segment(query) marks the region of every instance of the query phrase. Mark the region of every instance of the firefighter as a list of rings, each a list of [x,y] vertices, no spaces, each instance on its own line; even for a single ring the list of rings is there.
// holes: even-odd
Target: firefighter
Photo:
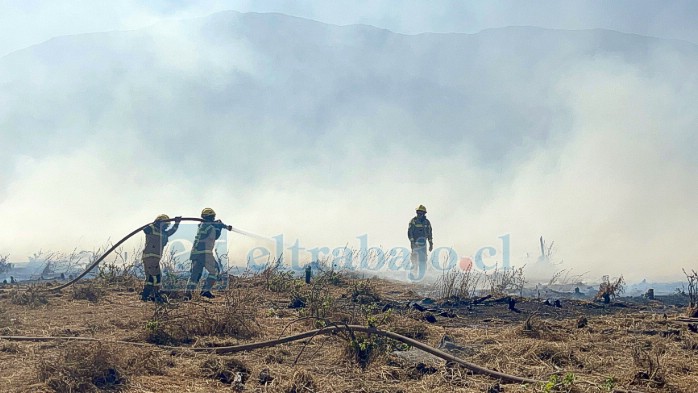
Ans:
[[[160,264],[163,250],[169,239],[177,230],[181,221],[181,217],[176,217],[173,226],[168,229],[169,224],[166,221],[170,219],[165,213],[157,216],[154,222],[143,229],[146,239],[142,259],[146,277],[143,291],[141,294],[141,301],[147,301],[152,300],[158,302],[163,302],[160,292],[161,278],[162,278]]]
[[[216,296],[210,292],[220,273],[219,267],[213,253],[215,242],[220,236],[223,229],[232,230],[232,226],[227,226],[220,221],[215,219],[216,214],[214,210],[210,208],[204,208],[201,213],[201,217],[204,221],[199,224],[191,252],[191,274],[186,288],[185,299],[192,299],[192,292],[196,289],[204,268],[208,271],[208,276],[203,285],[200,295],[211,299]]]
[[[407,234],[411,244],[412,253],[410,257],[412,266],[411,279],[421,279],[426,272],[427,264],[427,253],[426,242],[430,243],[428,251],[433,251],[432,227],[430,222],[426,217],[427,211],[425,205],[419,205],[416,209],[416,215],[409,223]]]

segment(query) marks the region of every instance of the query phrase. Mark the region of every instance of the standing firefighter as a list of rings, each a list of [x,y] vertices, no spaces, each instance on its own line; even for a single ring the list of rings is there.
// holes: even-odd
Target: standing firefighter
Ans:
[[[419,205],[416,209],[416,215],[409,223],[407,234],[411,244],[412,251],[411,255],[412,271],[410,277],[412,279],[419,279],[423,278],[426,272],[427,264],[427,255],[426,242],[429,241],[429,251],[433,251],[432,228],[430,222],[426,217],[427,210],[424,205]]]
[[[209,207],[202,210],[201,217],[204,221],[199,224],[196,236],[193,244],[190,258],[192,263],[191,268],[191,274],[187,286],[185,296],[186,299],[191,299],[193,290],[195,290],[202,275],[204,267],[209,274],[203,285],[200,295],[209,298],[216,297],[210,292],[220,273],[218,264],[213,253],[215,242],[220,236],[223,229],[232,230],[232,226],[227,226],[219,220],[215,220],[215,211]]]
[[[178,229],[181,217],[176,217],[174,224],[171,228],[167,228],[169,224],[166,221],[170,219],[168,215],[162,214],[156,217],[154,222],[143,229],[146,236],[145,246],[142,259],[146,277],[143,291],[141,294],[141,300],[146,301],[152,300],[158,302],[162,302],[163,300],[160,294],[161,276],[160,262],[163,250],[169,239]]]

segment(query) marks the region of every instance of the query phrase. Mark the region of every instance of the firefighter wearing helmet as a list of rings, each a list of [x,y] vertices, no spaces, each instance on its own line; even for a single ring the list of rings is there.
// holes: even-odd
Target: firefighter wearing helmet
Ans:
[[[412,269],[410,279],[419,279],[423,278],[426,272],[427,264],[427,249],[426,244],[428,240],[429,246],[428,252],[433,250],[432,227],[430,221],[426,218],[427,208],[423,205],[419,205],[416,209],[416,216],[410,220],[407,234],[411,244],[411,257]]]
[[[156,217],[155,221],[143,229],[146,239],[142,257],[143,264],[145,272],[145,282],[143,290],[141,294],[141,300],[146,301],[152,300],[158,302],[164,301],[160,294],[161,276],[160,262],[164,248],[168,242],[170,236],[171,236],[177,231],[182,217],[175,217],[173,226],[168,229],[170,217],[165,214],[161,214]]]
[[[212,208],[204,208],[201,213],[202,221],[198,226],[190,257],[191,261],[191,274],[186,288],[185,299],[191,299],[192,293],[197,287],[202,275],[204,267],[207,271],[208,275],[202,287],[200,294],[202,297],[212,298],[216,297],[211,292],[212,287],[218,279],[220,272],[218,264],[213,253],[215,242],[221,235],[222,229],[232,230],[232,226],[227,226],[220,221],[215,219],[216,213]]]

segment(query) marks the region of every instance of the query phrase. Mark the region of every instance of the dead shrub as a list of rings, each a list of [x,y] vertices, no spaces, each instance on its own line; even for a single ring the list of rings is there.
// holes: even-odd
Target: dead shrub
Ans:
[[[251,338],[259,335],[261,328],[256,320],[257,303],[257,299],[253,291],[249,291],[240,289],[230,289],[225,294],[225,302],[222,306],[222,310],[212,313],[204,309],[204,316],[209,322],[208,327],[205,325],[200,325],[200,335],[231,336],[238,338]]]
[[[372,282],[369,279],[365,280],[358,280],[352,283],[351,301],[361,304],[366,304],[375,303],[380,301],[380,297]]]
[[[291,300],[289,303],[288,307],[294,309],[296,309],[305,308],[307,300],[306,296],[302,291],[298,291],[294,290],[291,294]]]
[[[439,299],[457,299],[455,300],[469,299],[475,297],[479,282],[483,275],[472,270],[463,271],[456,269],[451,269],[444,272],[440,278],[435,283],[433,289],[434,296]]]
[[[48,298],[46,292],[41,290],[35,286],[30,286],[23,290],[15,289],[11,291],[10,295],[10,299],[11,303],[17,305],[26,306],[30,308],[36,308],[47,305],[49,304]]]
[[[6,309],[0,305],[0,328],[2,328],[6,327],[10,325],[10,318],[7,316]]]
[[[191,342],[192,339],[173,336],[165,326],[166,326],[162,316],[157,316],[157,319],[153,319],[146,322],[145,329],[146,335],[145,340],[146,342],[158,345],[165,345],[176,346],[183,343]],[[156,310],[156,315],[159,313]]]
[[[266,385],[271,383],[274,381],[275,377],[271,375],[269,368],[264,368],[259,374],[258,379],[258,383],[261,385],[266,386]]]
[[[168,298],[180,298],[181,294],[180,290],[186,287],[188,279],[189,278],[179,273],[188,270],[184,260],[177,255],[177,248],[168,247],[168,251],[163,253],[160,263],[162,275],[161,288],[163,294],[167,294]]]
[[[347,278],[345,273],[338,272],[333,269],[327,270],[320,270],[320,272],[315,279],[315,280],[327,282],[329,285],[338,286],[342,286],[347,282]]]
[[[276,261],[266,264],[263,270],[258,275],[267,290],[278,293],[287,293],[292,291],[296,286],[293,271],[286,271],[282,269],[281,259],[277,259]]]
[[[99,302],[100,299],[106,295],[106,291],[104,288],[93,281],[89,281],[84,284],[79,284],[73,285],[72,290],[72,300],[86,300],[94,303]]]
[[[98,266],[97,275],[97,280],[106,286],[125,288],[133,288],[138,286],[141,282],[139,276],[143,276],[144,273],[141,259],[142,255],[142,246],[133,249],[130,253],[120,247],[114,250],[112,260],[105,260]],[[94,262],[102,253],[106,249],[111,248],[111,244],[108,244],[93,252],[90,259],[90,263]]]
[[[685,334],[681,344],[681,348],[688,351],[698,351],[698,339],[694,338],[691,336],[685,336]]]
[[[173,358],[169,356],[165,356],[160,352],[152,350],[145,350],[142,352],[137,352],[133,354],[133,356],[128,357],[125,363],[127,369],[141,374],[154,375],[166,375],[167,369],[175,367],[176,364]]]
[[[126,386],[127,380],[119,355],[111,348],[98,342],[97,344],[71,345],[66,346],[58,355],[41,359],[37,367],[37,375],[39,380],[58,393],[67,392],[97,392],[105,390],[120,390]]]
[[[583,364],[571,350],[558,349],[558,347],[550,345],[542,345],[534,348],[534,356],[541,361],[547,362],[559,368],[573,367],[578,368],[583,368]]]
[[[130,264],[121,264],[113,261],[105,263],[99,265],[97,276],[97,280],[108,286],[130,288],[137,287],[141,282],[136,273],[137,266],[135,262]]]
[[[489,289],[489,294],[493,296],[506,296],[513,292],[517,293],[521,295],[526,283],[526,280],[524,274],[524,267],[516,268],[505,268],[500,270],[499,267],[495,267],[493,272],[485,275],[485,280]]]
[[[0,328],[0,335],[7,336],[13,335],[17,335],[17,330],[13,329],[9,327],[3,327],[5,328]]]
[[[240,387],[246,383],[251,374],[251,369],[242,362],[237,359],[229,357],[212,357],[205,360],[200,367],[204,377],[217,380],[226,384],[234,384]]]
[[[434,374],[438,372],[437,368],[431,365],[428,365],[422,362],[417,363],[412,365],[407,368],[407,376],[412,379],[419,380],[426,375]]]
[[[253,291],[237,288],[230,288],[225,294],[225,303],[201,303],[194,301],[171,304],[166,303],[156,305],[153,316],[146,324],[146,341],[155,344],[166,345],[190,344],[196,336],[208,336],[250,338],[257,336],[262,329],[256,321],[256,313],[255,296]]]
[[[565,327],[548,319],[540,319],[537,313],[532,313],[523,323],[521,328],[518,332],[527,337],[550,341],[555,341],[562,340],[565,336],[567,331]]]
[[[388,325],[388,330],[406,337],[418,340],[423,340],[427,338],[427,329],[424,323],[422,323],[410,317],[404,316],[399,316],[393,318]]]
[[[280,348],[269,354],[264,358],[264,364],[283,364],[287,358],[291,356],[291,352],[286,349]]]
[[[65,344],[61,347],[59,352],[42,358],[35,368],[38,379],[57,392],[80,392],[119,391],[127,387],[130,375],[166,375],[166,369],[176,366],[173,359],[155,350],[148,349],[121,347],[100,343],[80,344]]]
[[[641,370],[633,374],[633,380],[630,384],[637,385],[644,385],[653,388],[663,388],[666,382],[661,364],[661,360],[666,352],[665,345],[653,345],[650,350],[638,344],[632,347],[632,356],[634,365]]]
[[[4,341],[0,341],[0,352],[10,353],[15,354],[21,353],[23,351],[22,350],[18,343],[14,342]]]
[[[9,262],[9,254],[5,254],[7,255],[0,255],[0,274],[3,274],[9,272],[14,266],[14,264]]]
[[[605,275],[607,276],[603,276],[602,281],[600,285],[599,290],[595,297],[596,301],[603,299],[603,302],[607,304],[614,299],[624,292],[625,288],[625,282],[622,275],[613,282],[609,281],[609,276]]]
[[[314,392],[317,390],[315,382],[310,373],[304,370],[300,370],[295,372],[292,378],[289,382],[284,388],[284,392],[289,393],[301,393]]]

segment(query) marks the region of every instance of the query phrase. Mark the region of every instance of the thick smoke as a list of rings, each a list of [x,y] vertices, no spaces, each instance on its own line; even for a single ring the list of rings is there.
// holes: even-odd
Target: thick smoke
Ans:
[[[630,280],[679,278],[682,268],[695,262],[696,204],[689,200],[698,188],[694,155],[696,115],[690,104],[696,101],[695,46],[606,32],[569,32],[534,29],[501,29],[478,34],[404,36],[364,26],[337,27],[279,15],[244,15],[228,13],[197,20],[163,24],[144,30],[62,38],[1,58],[0,120],[3,151],[0,214],[5,224],[0,231],[0,250],[19,262],[37,250],[92,249],[120,237],[159,214],[194,216],[205,206],[215,207],[221,219],[246,230],[271,236],[283,234],[287,247],[298,240],[302,247],[357,247],[364,234],[370,246],[406,247],[406,226],[417,204],[427,204],[437,246],[451,247],[463,257],[490,245],[498,251],[487,263],[535,264],[539,235],[555,242],[562,265],[596,279],[604,274],[625,276]],[[250,248],[266,244],[230,234],[231,261],[243,265]],[[510,242],[506,261],[502,237]]]

